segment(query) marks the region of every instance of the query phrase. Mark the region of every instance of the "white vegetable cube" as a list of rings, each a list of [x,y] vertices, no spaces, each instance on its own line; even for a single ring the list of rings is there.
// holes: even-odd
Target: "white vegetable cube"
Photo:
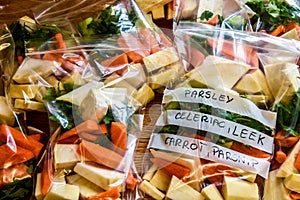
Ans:
[[[163,191],[167,191],[169,185],[171,180],[171,176],[165,173],[161,170],[157,170],[156,172],[150,181],[151,184],[157,188]]]
[[[214,184],[210,184],[210,185],[203,188],[201,192],[201,194],[206,198],[204,199],[211,200],[223,200],[223,198],[216,186]]]
[[[155,95],[154,91],[148,86],[149,85],[145,83],[133,96],[136,99],[143,105],[145,105],[150,102],[150,101],[154,99]]]
[[[124,189],[124,180],[125,176],[124,173],[123,173],[113,170],[101,167],[101,166],[91,162],[92,163],[77,163],[75,167],[74,166],[74,171],[78,174],[97,185],[105,190],[107,190],[114,187],[118,187],[122,192]]]
[[[68,183],[74,185],[78,186],[80,190],[80,197],[81,199],[85,199],[89,197],[97,194],[104,191],[103,189],[88,180],[77,174],[74,174],[66,177]]]
[[[143,58],[143,61],[145,65],[148,72],[151,72],[159,69],[163,67],[179,61],[179,58],[177,52],[174,47],[169,47],[161,50],[148,56]]]
[[[149,182],[155,173],[157,169],[157,166],[153,164],[148,171],[144,174],[142,178],[144,179],[142,180],[148,180]]]
[[[284,184],[287,189],[294,191],[298,193],[300,193],[300,174],[296,173],[293,173],[291,174],[287,177],[284,179]]]
[[[203,200],[205,199],[198,191],[194,189],[186,183],[185,183],[180,180],[175,176],[172,176],[170,184],[167,192],[166,197],[175,200],[181,200],[185,199],[194,200]]]
[[[0,124],[5,124],[13,126],[12,125],[14,124],[15,120],[12,110],[10,109],[8,104],[7,103],[6,98],[4,96],[0,96]]]
[[[222,193],[225,199],[226,200],[259,200],[259,194],[258,187],[256,183],[251,183],[247,181],[242,180],[238,178],[225,176],[224,179],[224,184],[222,188]]]
[[[66,184],[53,184],[49,192],[45,197],[44,200],[78,200],[79,198],[79,187],[74,185]]]
[[[34,195],[35,193],[35,197],[37,200],[41,200],[43,199],[42,188],[42,175],[41,173],[37,173],[36,180],[35,188],[35,192]]]
[[[157,200],[161,200],[164,199],[165,195],[164,193],[163,193],[158,189],[152,185],[147,180],[143,180],[139,187],[140,189],[148,195]]]
[[[76,163],[80,161],[80,157],[78,153],[77,154],[78,145],[76,144],[56,144],[54,148],[54,161],[55,169],[63,168],[68,169],[73,169],[73,168],[76,164]]]
[[[153,19],[158,19],[165,18],[164,7],[165,6],[161,6],[156,8],[155,7],[152,11],[151,9]]]

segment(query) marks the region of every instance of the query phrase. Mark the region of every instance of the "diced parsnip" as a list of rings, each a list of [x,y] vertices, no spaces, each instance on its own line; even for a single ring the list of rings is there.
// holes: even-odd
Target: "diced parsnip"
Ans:
[[[12,126],[14,125],[15,121],[14,115],[12,111],[7,102],[6,98],[4,96],[0,96],[0,124],[6,124]]]
[[[194,200],[203,200],[205,199],[198,191],[194,189],[186,183],[185,183],[180,180],[175,176],[172,176],[170,184],[167,192],[166,197],[175,200],[181,200],[185,199]]]
[[[14,84],[10,84],[9,89],[9,94],[11,98],[29,99],[33,99],[38,91],[38,87],[37,85],[29,84],[19,84],[21,85]]]
[[[118,187],[122,192],[124,189],[124,183],[123,185],[124,179],[124,174],[115,170],[104,168],[99,165],[92,163],[77,163],[75,167],[74,166],[74,171],[78,174],[92,182],[105,190],[107,190],[113,187]]]
[[[179,16],[183,19],[185,19],[193,17],[193,15],[197,8],[198,4],[196,0],[185,0],[184,2],[184,6],[181,12],[181,16]]]
[[[265,180],[264,191],[263,200],[273,200],[277,199],[284,200],[290,200],[289,193],[289,192],[285,187],[283,183],[283,179],[281,178],[276,177],[277,171],[279,170],[274,170],[269,172],[268,179]]]
[[[280,178],[285,178],[294,173],[299,173],[297,169],[295,168],[294,164],[296,159],[296,155],[299,153],[300,149],[300,139],[295,146],[293,148],[288,155],[286,159],[279,168],[276,176]]]
[[[151,184],[157,188],[162,191],[167,191],[169,185],[171,180],[171,176],[165,173],[161,170],[157,170],[155,174],[153,176],[150,181]]]
[[[223,200],[223,198],[216,186],[214,184],[210,184],[210,185],[203,188],[201,192],[201,193],[205,198],[207,200]]]
[[[292,174],[291,174],[287,177],[284,179],[284,184],[286,188],[290,190],[295,192],[300,193],[300,174],[298,173],[294,173]]]
[[[147,13],[153,9],[154,8],[162,6],[172,1],[173,0],[136,0],[136,2],[142,10],[146,13]]]
[[[299,74],[298,65],[290,63],[279,63],[275,64],[264,65],[264,70],[266,75],[266,79],[271,92],[274,97],[276,101],[276,102],[289,103],[294,94],[298,89],[300,86]]]
[[[222,187],[222,193],[225,200],[239,200],[243,199],[250,200],[259,200],[259,194],[258,185],[255,183],[251,183],[247,181],[245,181],[235,177],[231,177],[225,176],[224,179],[224,183]]]
[[[158,150],[150,149],[152,155],[157,158],[162,158],[166,160],[170,161],[188,168],[191,170],[191,176],[188,178],[190,179],[188,184],[193,188],[197,190],[201,189],[200,188],[200,183],[203,181],[201,169],[199,166],[200,166],[200,162],[198,158],[192,158],[182,157],[182,154],[172,153],[162,151]]]
[[[132,96],[137,100],[143,105],[145,105],[155,98],[155,94],[153,90],[148,86],[149,85],[145,83],[137,92],[138,93],[136,93]]]
[[[126,89],[126,93],[129,95],[135,95],[137,93],[137,89],[125,80],[121,80],[121,78],[119,81],[109,87],[118,88],[124,88]]]
[[[77,71],[73,71],[71,74],[71,76],[67,76],[62,79],[61,82],[64,84],[81,85],[83,85],[87,82],[85,81],[87,80],[83,79],[82,74]]]
[[[18,83],[23,84],[29,83],[33,83],[37,81],[42,78],[45,78],[49,76],[54,73],[55,70],[62,64],[60,63],[55,61],[51,61],[38,59],[31,58],[27,57],[29,58],[25,58],[21,65],[13,76],[12,79]]]
[[[232,60],[219,57],[215,56],[207,56],[201,65],[198,67],[185,74],[185,77],[198,83],[216,89],[231,89],[244,74],[251,68],[250,65],[245,64],[241,62],[237,62]]]
[[[80,189],[80,197],[81,199],[85,199],[89,197],[97,194],[104,191],[103,189],[88,180],[77,174],[74,174],[66,177],[67,181],[67,183],[78,186]]]
[[[171,2],[172,3],[168,3],[167,8],[167,15],[166,19],[168,20],[172,20],[174,16],[174,12],[172,6],[173,8],[173,3]]]
[[[147,180],[143,180],[139,186],[140,189],[148,195],[157,200],[161,200],[164,199],[165,195],[159,190],[148,182]]]
[[[151,72],[159,69],[163,67],[179,61],[179,58],[176,51],[174,47],[169,47],[161,50],[148,56],[143,58],[144,63],[148,72]]]
[[[85,97],[87,96],[91,89],[101,88],[103,85],[103,83],[101,82],[90,82],[80,87],[75,89],[68,93],[58,97],[56,100],[66,101],[79,106],[82,102]]]
[[[45,197],[44,200],[64,200],[68,199],[73,200],[78,200],[79,198],[79,187],[74,185],[66,184],[62,184],[56,183],[58,184],[53,184],[49,192]]]
[[[123,80],[124,79],[131,85],[135,88],[138,88],[143,85],[146,81],[146,75],[144,71],[143,66],[139,63],[135,63],[137,64],[132,64],[129,68],[129,70],[125,72],[122,76]]]
[[[143,176],[143,178],[142,176],[143,180],[148,180],[149,182],[155,173],[157,169],[157,166],[153,164],[149,169]]]
[[[54,163],[55,169],[73,169],[76,164],[76,163],[80,161],[80,157],[77,152],[78,146],[77,144],[56,144],[54,147]]]
[[[152,16],[154,20],[158,19],[162,19],[165,18],[164,7],[165,6],[161,6],[156,8],[155,7],[152,11],[151,9]]]
[[[36,178],[35,191],[34,193],[36,200],[41,200],[43,199],[42,188],[42,175],[41,173],[37,173]]]
[[[149,77],[150,88],[151,87],[153,89],[157,89],[163,87],[165,87],[168,82],[176,78],[177,74],[177,73],[176,69],[167,69],[169,70],[162,71],[155,74]]]
[[[35,111],[46,112],[46,109],[44,104],[40,102],[28,100],[20,99],[15,99],[14,106],[14,108],[25,110],[31,110]]]

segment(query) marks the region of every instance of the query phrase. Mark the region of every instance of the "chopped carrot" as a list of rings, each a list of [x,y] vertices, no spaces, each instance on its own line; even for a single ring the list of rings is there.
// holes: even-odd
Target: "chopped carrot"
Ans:
[[[293,191],[289,193],[289,195],[291,199],[292,200],[299,200],[300,198],[300,193],[298,193]]]
[[[109,167],[113,169],[120,168],[121,168],[122,170],[123,166],[118,166],[120,165],[123,158],[120,154],[116,153],[116,152],[97,144],[85,140],[81,140],[83,141],[79,144],[79,147],[77,151],[78,153],[89,160],[93,161],[99,164]]]
[[[294,167],[299,171],[300,171],[300,152],[298,152],[297,156],[294,163]]]
[[[221,54],[230,58],[231,59],[237,59],[245,62],[248,64],[250,63],[252,54],[253,48],[244,44],[238,42],[234,42],[227,40],[221,39],[217,40],[212,38],[208,38],[207,40],[207,44],[215,50],[220,52]]]
[[[113,122],[111,123],[111,127],[110,134],[112,143],[118,147],[123,150],[126,150],[127,148],[127,127],[124,123],[120,122]]]
[[[119,55],[119,54],[112,57],[101,62],[101,66],[102,65],[106,67],[121,67],[119,66],[123,67],[127,65],[128,63],[128,58],[126,54],[124,53]]]
[[[280,25],[278,26],[271,32],[268,33],[273,36],[278,36],[283,33],[285,28],[284,25]]]
[[[19,65],[23,62],[24,58],[20,55],[18,56],[17,57],[18,63]]]
[[[99,131],[100,127],[97,121],[95,120],[86,120],[75,127],[78,132],[85,132],[83,131],[90,132]]]
[[[188,168],[176,163],[171,162],[167,160],[160,158],[150,158],[151,162],[157,166],[164,172],[169,175],[171,176],[173,175],[179,178],[180,179],[185,179],[188,177],[189,177],[191,170]]]
[[[205,59],[205,55],[200,51],[196,48],[190,45],[188,45],[187,52],[187,58],[186,58],[189,63],[194,67],[195,67],[195,68],[200,66],[200,65],[203,61]]]
[[[259,158],[271,158],[271,155],[261,150],[248,146],[246,146],[243,144],[235,142],[233,142],[230,148],[233,150],[234,150],[238,152],[243,153],[247,155]]]
[[[87,200],[101,200],[116,199],[120,197],[120,193],[118,188],[116,187],[109,189],[105,191],[89,197],[88,196]]]
[[[278,146],[283,147],[291,147],[297,143],[299,139],[299,137],[294,136],[290,136],[289,133],[286,132],[282,130],[278,130],[275,135],[274,140],[275,138],[275,142]]]
[[[143,28],[139,30],[138,34],[141,39],[145,42],[147,48],[150,49],[150,54],[152,54],[156,52],[160,51],[160,48],[157,40],[151,32],[149,28]]]
[[[130,33],[122,33],[122,34],[118,39],[118,45],[122,48],[124,48],[124,50],[129,58],[134,62],[141,62],[144,57],[150,55],[150,53],[146,48],[135,36]]]
[[[43,133],[38,133],[39,132],[26,136],[29,138],[37,141],[43,144],[45,144],[47,142],[48,138],[48,137],[47,135]]]
[[[93,142],[97,140],[98,138],[98,136],[90,133],[88,132],[83,131],[83,132],[78,133],[79,137],[82,139],[83,139]]]
[[[203,174],[206,179],[217,186],[219,186],[223,184],[223,179],[224,175],[229,176],[235,177],[237,176],[232,170],[229,166],[219,163],[211,162],[204,165],[203,166]]]
[[[53,160],[52,158],[48,158],[44,160],[44,165],[42,171],[41,177],[42,181],[41,180],[42,190],[42,194],[45,195],[49,192],[50,188],[51,188],[54,177],[54,173]]]
[[[61,135],[59,137],[57,142],[60,144],[73,144],[78,143],[79,139],[79,137],[76,127],[73,128],[67,131]]]
[[[282,152],[284,151],[279,150],[277,152],[276,150],[275,157],[276,161],[279,163],[283,163],[286,159],[286,153]]]
[[[128,57],[126,53],[123,53],[123,54],[112,56],[114,57],[105,60],[101,62],[101,65],[105,67],[105,72],[109,74],[113,73],[114,72],[121,75],[122,74],[127,70],[128,66]]]
[[[259,58],[257,52],[258,51],[253,51],[251,54],[250,59],[251,57],[251,60],[249,64],[251,64],[253,70],[254,69],[258,69],[259,67]]]
[[[14,181],[14,180],[19,178],[21,179],[29,177],[32,177],[32,175],[28,173],[28,166],[23,163],[19,163],[21,164],[17,164],[10,167],[6,168],[0,170],[0,177],[3,177],[1,178],[0,179],[0,190],[7,184]]]
[[[219,17],[220,16],[216,15],[215,16],[208,20],[206,23],[214,26],[218,24],[219,22]]]
[[[126,182],[126,188],[131,190],[132,191],[134,190],[138,181],[137,178],[135,178],[131,169],[130,170],[128,174],[127,173]]]
[[[104,134],[107,134],[108,132],[107,125],[103,123],[104,124],[100,124],[100,129],[101,131],[100,132]]]
[[[38,158],[39,155],[44,146],[43,144],[33,139],[27,137],[26,135],[10,126],[4,124],[0,124],[0,141],[5,142],[10,138],[13,138],[15,141],[17,146],[21,147],[28,150],[32,151],[35,156],[35,158]]]
[[[42,59],[44,60],[57,61],[58,61],[58,57],[57,54],[53,53],[45,53]]]
[[[28,150],[18,146],[14,146],[14,144],[12,143],[7,143],[0,146],[0,152],[1,158],[0,165],[0,169],[7,168],[13,165],[17,164],[22,163],[31,159],[34,158],[34,155],[32,151]]]
[[[285,27],[285,32],[287,32],[293,30],[293,29],[300,30],[300,28],[299,24],[298,24],[294,22],[289,22]]]
[[[56,48],[59,49],[65,49],[66,47],[65,40],[64,42],[63,35],[61,33],[57,33],[54,35],[56,42]]]
[[[172,47],[173,45],[172,41],[169,39],[165,33],[161,31],[162,32],[159,32],[160,41],[159,42],[160,47],[163,48]]]

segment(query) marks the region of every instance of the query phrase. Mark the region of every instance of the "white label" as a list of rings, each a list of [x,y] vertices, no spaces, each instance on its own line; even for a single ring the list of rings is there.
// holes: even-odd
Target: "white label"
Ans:
[[[175,125],[183,127],[187,127],[210,132],[220,135],[251,146],[258,149],[271,153],[273,152],[273,144],[274,138],[267,135],[254,129],[222,118],[203,113],[183,110],[167,110],[161,114],[160,119],[157,121],[156,126]]]
[[[167,103],[173,101],[186,102],[197,103],[201,103],[217,108],[222,109],[252,118],[271,128],[275,128],[277,114],[274,112],[263,110],[258,108],[253,102],[248,99],[237,96],[231,95],[224,92],[219,91],[210,89],[192,88],[179,88],[172,90],[165,90],[163,98],[163,103]]]
[[[225,164],[230,166],[239,168],[245,171],[252,172],[260,175],[267,179],[269,170],[270,164],[266,159],[257,158],[240,153],[218,145],[213,143],[197,139],[191,138],[170,134],[163,134],[153,133],[149,141],[147,148],[152,148],[174,152],[201,158],[208,160]]]

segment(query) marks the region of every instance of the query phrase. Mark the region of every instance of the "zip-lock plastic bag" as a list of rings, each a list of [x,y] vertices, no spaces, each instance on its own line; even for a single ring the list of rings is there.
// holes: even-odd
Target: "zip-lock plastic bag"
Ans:
[[[274,136],[278,128],[277,113],[274,107],[278,102],[290,101],[291,97],[285,91],[297,91],[298,87],[297,78],[299,74],[297,62],[299,58],[299,49],[296,42],[272,37],[259,33],[250,33],[220,29],[207,25],[189,22],[179,24],[179,26],[175,31],[175,42],[183,62],[186,63],[186,74],[165,90],[163,98],[162,113],[157,122],[148,144],[149,154],[145,155],[145,169],[142,182],[139,187],[143,193],[155,199],[181,199],[185,198],[196,199],[220,199],[245,198],[258,199],[267,198],[270,194],[264,194],[265,183],[273,166],[275,145]],[[280,65],[285,66],[286,72],[279,73]],[[289,81],[294,82],[293,86],[287,83]],[[288,73],[291,69],[294,73]],[[277,88],[282,86],[282,90]]]
[[[300,19],[299,17],[300,7],[299,2],[293,0],[289,1],[284,1],[272,0],[268,1],[260,0],[251,0],[247,1],[239,0],[217,0],[212,3],[208,0],[186,0],[188,1],[175,0],[175,14],[174,27],[176,28],[181,21],[195,21],[199,23],[209,24],[217,27],[235,30],[240,30],[254,32],[263,32],[275,36],[280,36],[286,38],[299,40],[299,23]]]

